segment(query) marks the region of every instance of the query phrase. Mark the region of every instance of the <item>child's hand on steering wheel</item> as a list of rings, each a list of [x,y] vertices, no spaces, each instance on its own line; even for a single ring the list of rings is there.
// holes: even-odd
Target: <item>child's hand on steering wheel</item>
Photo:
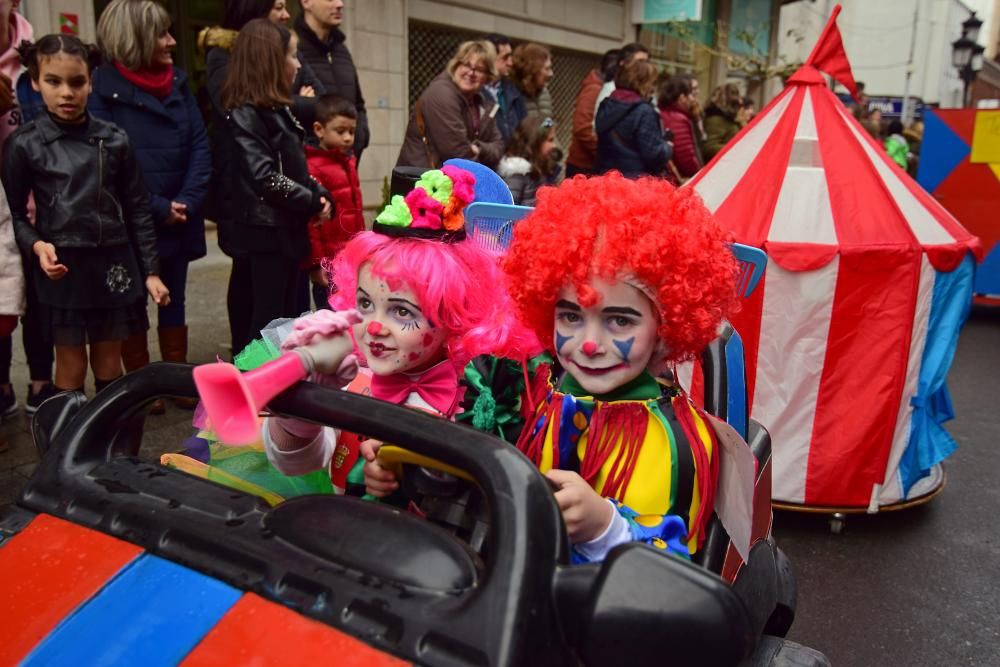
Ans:
[[[607,529],[614,517],[615,511],[611,504],[601,496],[577,473],[553,468],[544,476],[559,487],[554,495],[563,517],[571,544],[588,542],[601,536]]]
[[[374,439],[367,439],[360,444],[360,454],[366,461],[363,469],[366,491],[369,495],[379,498],[386,497],[398,489],[399,484],[395,474],[392,470],[384,468],[377,462],[377,453],[384,443]]]

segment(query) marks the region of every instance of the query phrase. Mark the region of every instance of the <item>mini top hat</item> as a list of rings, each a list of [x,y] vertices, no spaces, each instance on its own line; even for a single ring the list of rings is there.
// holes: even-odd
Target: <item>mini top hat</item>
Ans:
[[[469,171],[456,167],[447,165],[439,169],[423,171],[406,195],[394,194],[388,206],[378,215],[372,228],[374,232],[390,236],[440,240],[444,242],[457,242],[466,239],[463,210],[475,197],[475,177]],[[405,189],[407,181],[413,176],[412,172],[404,173],[393,170],[392,187],[394,192]]]

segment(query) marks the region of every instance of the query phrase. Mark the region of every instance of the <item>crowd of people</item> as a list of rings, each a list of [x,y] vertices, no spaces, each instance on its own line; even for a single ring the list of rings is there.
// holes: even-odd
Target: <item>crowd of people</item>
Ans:
[[[878,144],[882,145],[889,157],[912,176],[916,178],[923,135],[924,125],[921,120],[914,120],[905,126],[901,120],[895,119],[886,122],[880,109],[871,105],[865,91],[865,84],[857,81],[858,99],[849,106],[853,116]]]
[[[223,25],[205,30],[199,39],[208,67],[207,93],[211,110],[208,130],[184,72],[173,63],[172,16],[153,0],[112,0],[98,19],[96,48],[64,33],[33,39],[32,28],[17,12],[18,2],[4,3],[0,35],[4,79],[0,83],[0,107],[8,117],[4,123],[2,180],[7,200],[1,208],[13,223],[0,225],[0,281],[4,286],[0,317],[0,416],[11,417],[19,407],[10,379],[13,333],[20,317],[31,382],[26,397],[26,412],[31,415],[45,399],[62,390],[83,389],[89,365],[98,391],[122,374],[149,363],[147,302],[152,298],[158,309],[158,340],[163,360],[187,360],[185,301],[188,265],[206,253],[205,218],[217,222],[221,247],[233,260],[228,301],[231,343],[238,351],[270,320],[309,309],[311,281],[320,305],[326,305],[326,277],[318,264],[365,226],[356,163],[369,139],[367,116],[355,68],[339,27],[344,6],[340,0],[303,0],[302,13],[293,23],[283,0],[233,0],[227,3]]]
[[[25,397],[28,414],[57,391],[83,388],[89,365],[97,388],[149,363],[147,302],[156,303],[160,357],[170,361],[187,361],[185,298],[189,263],[206,254],[205,219],[217,223],[219,246],[233,260],[226,301],[233,352],[243,349],[270,320],[328,306],[329,277],[323,263],[365,226],[357,165],[371,136],[357,72],[340,27],[344,8],[342,0],[302,0],[302,14],[292,19],[284,0],[228,0],[222,24],[202,31],[198,45],[205,57],[207,123],[185,73],[173,63],[172,16],[154,0],[113,0],[99,17],[96,48],[67,35],[47,35],[35,41],[14,0],[0,19],[0,108],[9,118],[3,125],[3,181],[13,225],[5,225],[0,267],[4,301],[0,304],[0,416],[12,416],[19,407],[10,379],[13,333],[20,318],[31,383]],[[636,42],[606,53],[599,67],[583,79],[572,118],[572,141],[566,157],[557,139],[550,83],[555,74],[549,48],[492,34],[462,44],[413,106],[396,167],[435,168],[451,158],[466,158],[495,169],[509,185],[516,203],[533,206],[538,189],[569,176],[618,171],[629,177],[658,176],[678,185],[692,176],[752,117],[753,108],[732,84],[717,89],[703,112],[696,78],[689,74],[666,75],[650,62],[648,49]]]

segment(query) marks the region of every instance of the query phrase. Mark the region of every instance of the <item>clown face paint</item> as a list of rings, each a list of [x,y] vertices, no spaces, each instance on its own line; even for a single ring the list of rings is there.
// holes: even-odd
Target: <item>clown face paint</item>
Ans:
[[[418,372],[443,360],[445,332],[433,326],[423,314],[416,296],[405,283],[392,290],[387,281],[372,275],[369,264],[364,264],[359,271],[356,298],[356,307],[362,318],[362,322],[354,326],[353,333],[360,349],[373,373],[383,375],[405,372]]]
[[[554,338],[558,360],[584,390],[593,395],[607,394],[636,378],[648,367],[657,343],[658,317],[651,302],[642,291],[623,281],[610,283],[594,278],[589,284],[599,294],[599,301],[591,307],[584,307],[579,304],[575,288],[571,285],[565,286],[559,293],[555,311],[555,325]]]

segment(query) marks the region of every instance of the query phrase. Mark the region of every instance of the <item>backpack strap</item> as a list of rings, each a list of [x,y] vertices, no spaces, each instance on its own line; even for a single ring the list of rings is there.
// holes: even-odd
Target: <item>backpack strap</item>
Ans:
[[[418,100],[415,105],[414,110],[415,124],[425,149],[429,166],[430,168],[435,169],[439,167],[439,162],[432,149],[426,134],[426,128],[424,118],[422,112],[422,100]]]

